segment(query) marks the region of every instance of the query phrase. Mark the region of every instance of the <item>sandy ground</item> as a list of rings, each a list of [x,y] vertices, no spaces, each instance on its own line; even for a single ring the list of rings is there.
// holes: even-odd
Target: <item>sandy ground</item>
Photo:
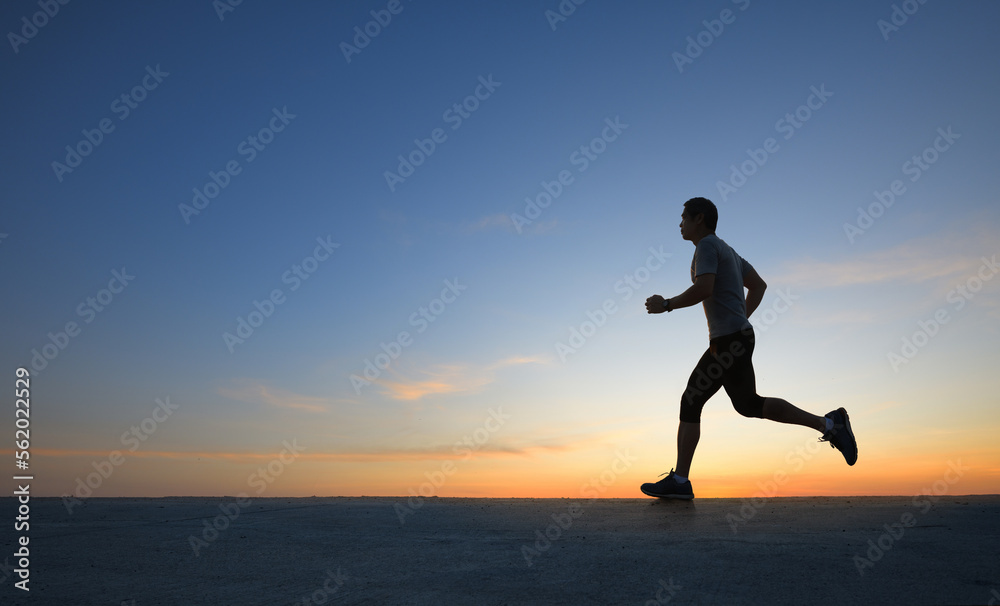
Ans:
[[[946,496],[934,501],[908,497],[774,498],[769,500],[703,499],[687,502],[646,499],[485,499],[431,498],[418,503],[400,497],[238,499],[234,497],[141,499],[94,498],[68,510],[60,499],[31,499],[29,594],[14,588],[16,532],[2,533],[1,604],[103,604],[131,606],[210,604],[979,604],[1000,603],[1000,496]],[[16,516],[16,501],[4,497],[0,509],[11,522]]]

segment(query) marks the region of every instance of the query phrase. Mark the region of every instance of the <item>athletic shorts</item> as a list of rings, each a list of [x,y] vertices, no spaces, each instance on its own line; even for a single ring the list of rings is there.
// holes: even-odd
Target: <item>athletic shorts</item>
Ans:
[[[680,420],[699,424],[702,410],[706,402],[724,387],[735,409],[743,416],[762,418],[764,398],[756,394],[755,375],[751,359],[756,339],[751,325],[743,330],[712,339],[709,347],[702,356],[689,378],[687,387],[681,399]]]

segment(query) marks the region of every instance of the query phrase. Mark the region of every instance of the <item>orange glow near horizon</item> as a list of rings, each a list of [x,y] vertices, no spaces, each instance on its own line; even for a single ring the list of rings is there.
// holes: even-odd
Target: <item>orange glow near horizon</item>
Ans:
[[[589,456],[496,454],[474,456],[468,459],[413,453],[302,453],[282,464],[278,453],[174,452],[123,452],[120,465],[108,467],[108,452],[35,449],[35,495],[60,496],[79,492],[79,482],[89,483],[93,497],[219,496],[245,493],[262,497],[352,496],[414,496],[512,498],[645,498],[639,490],[640,483],[653,482],[667,469],[651,468],[646,460],[627,463],[617,450]],[[888,496],[1000,494],[1000,470],[997,447],[953,456],[927,454],[923,459],[882,457],[872,453],[850,469],[830,451],[800,467],[784,464],[770,468],[751,460],[729,468],[707,459],[692,478],[697,498],[727,498],[831,496]],[[102,469],[107,478],[96,476]]]

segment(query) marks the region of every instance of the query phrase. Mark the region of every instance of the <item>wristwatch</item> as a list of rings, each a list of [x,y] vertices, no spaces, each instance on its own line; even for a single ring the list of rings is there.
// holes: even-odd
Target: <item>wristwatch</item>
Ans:
[[[672,310],[670,304],[670,299],[668,298],[664,300],[664,308],[667,312],[671,312]]]

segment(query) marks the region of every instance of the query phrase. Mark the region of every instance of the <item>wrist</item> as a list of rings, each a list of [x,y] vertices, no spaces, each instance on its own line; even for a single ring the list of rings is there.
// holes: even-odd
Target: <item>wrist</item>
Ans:
[[[663,306],[665,311],[670,312],[672,311],[671,303],[671,299],[667,298],[664,301]]]

